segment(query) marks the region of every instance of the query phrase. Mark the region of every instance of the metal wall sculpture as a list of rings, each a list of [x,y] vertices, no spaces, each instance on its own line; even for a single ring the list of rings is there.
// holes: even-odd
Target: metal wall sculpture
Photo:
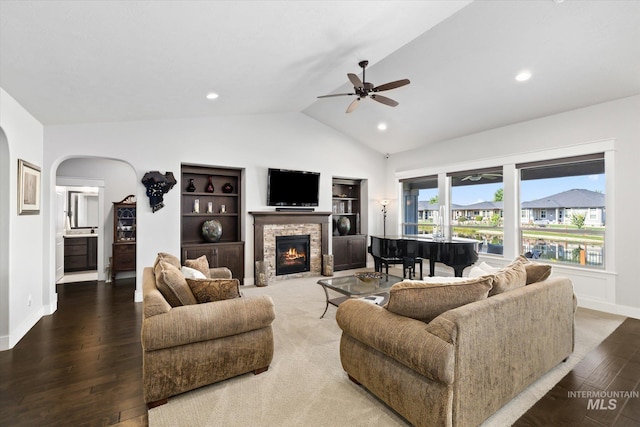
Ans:
[[[149,171],[143,176],[142,181],[146,188],[146,194],[149,198],[150,203],[153,213],[164,207],[163,197],[177,182],[172,172],[167,172],[163,175],[158,171]]]

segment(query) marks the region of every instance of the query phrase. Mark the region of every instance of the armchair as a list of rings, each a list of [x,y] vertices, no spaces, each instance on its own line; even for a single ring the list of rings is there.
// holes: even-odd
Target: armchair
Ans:
[[[157,286],[156,268],[146,267],[143,272],[143,316],[141,332],[141,340],[143,352],[143,389],[145,401],[150,408],[167,402],[169,397],[203,386],[250,372],[258,374],[267,370],[272,360],[274,349],[272,323],[275,318],[274,304],[269,296],[249,297],[239,297],[217,301],[184,305],[171,305]],[[228,278],[207,280],[221,280],[229,282]],[[190,292],[188,287],[182,293]]]

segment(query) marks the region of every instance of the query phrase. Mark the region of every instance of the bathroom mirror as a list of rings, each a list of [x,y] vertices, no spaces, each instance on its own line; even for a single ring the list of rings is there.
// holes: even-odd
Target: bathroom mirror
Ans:
[[[68,191],[68,213],[70,226],[72,229],[85,228],[97,228],[99,220],[98,219],[99,205],[98,200],[98,193],[78,191]]]

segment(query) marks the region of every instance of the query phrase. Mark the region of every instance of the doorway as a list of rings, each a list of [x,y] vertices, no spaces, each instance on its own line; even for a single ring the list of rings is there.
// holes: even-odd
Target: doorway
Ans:
[[[104,227],[100,227],[102,214],[100,208],[104,191],[102,182],[87,181],[83,186],[71,185],[64,186],[56,185],[56,284],[83,282],[98,280],[98,247],[104,241],[103,237]],[[68,178],[59,178],[57,183],[70,183]]]
[[[79,157],[63,160],[56,169],[56,198],[51,207],[56,210],[55,234],[56,238],[56,284],[92,280],[111,282],[110,270],[114,229],[113,204],[128,195],[136,193],[136,174],[130,164],[120,160],[91,157]],[[66,252],[64,251],[65,235],[67,244],[74,239],[84,239],[86,246],[73,249],[82,254],[91,252],[91,243],[96,242],[97,264],[93,270],[78,270],[63,272],[62,283],[59,278]],[[136,276],[134,271],[129,274],[122,274],[123,278]],[[98,212],[96,221],[95,207],[97,203]],[[77,259],[72,259],[73,262],[82,262]]]

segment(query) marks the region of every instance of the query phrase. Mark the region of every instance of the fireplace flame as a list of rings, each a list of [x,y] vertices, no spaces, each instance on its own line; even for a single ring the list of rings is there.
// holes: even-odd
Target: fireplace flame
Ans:
[[[289,248],[283,255],[284,259],[289,262],[295,261],[302,260],[304,261],[306,257],[306,253],[300,253],[294,248]]]

